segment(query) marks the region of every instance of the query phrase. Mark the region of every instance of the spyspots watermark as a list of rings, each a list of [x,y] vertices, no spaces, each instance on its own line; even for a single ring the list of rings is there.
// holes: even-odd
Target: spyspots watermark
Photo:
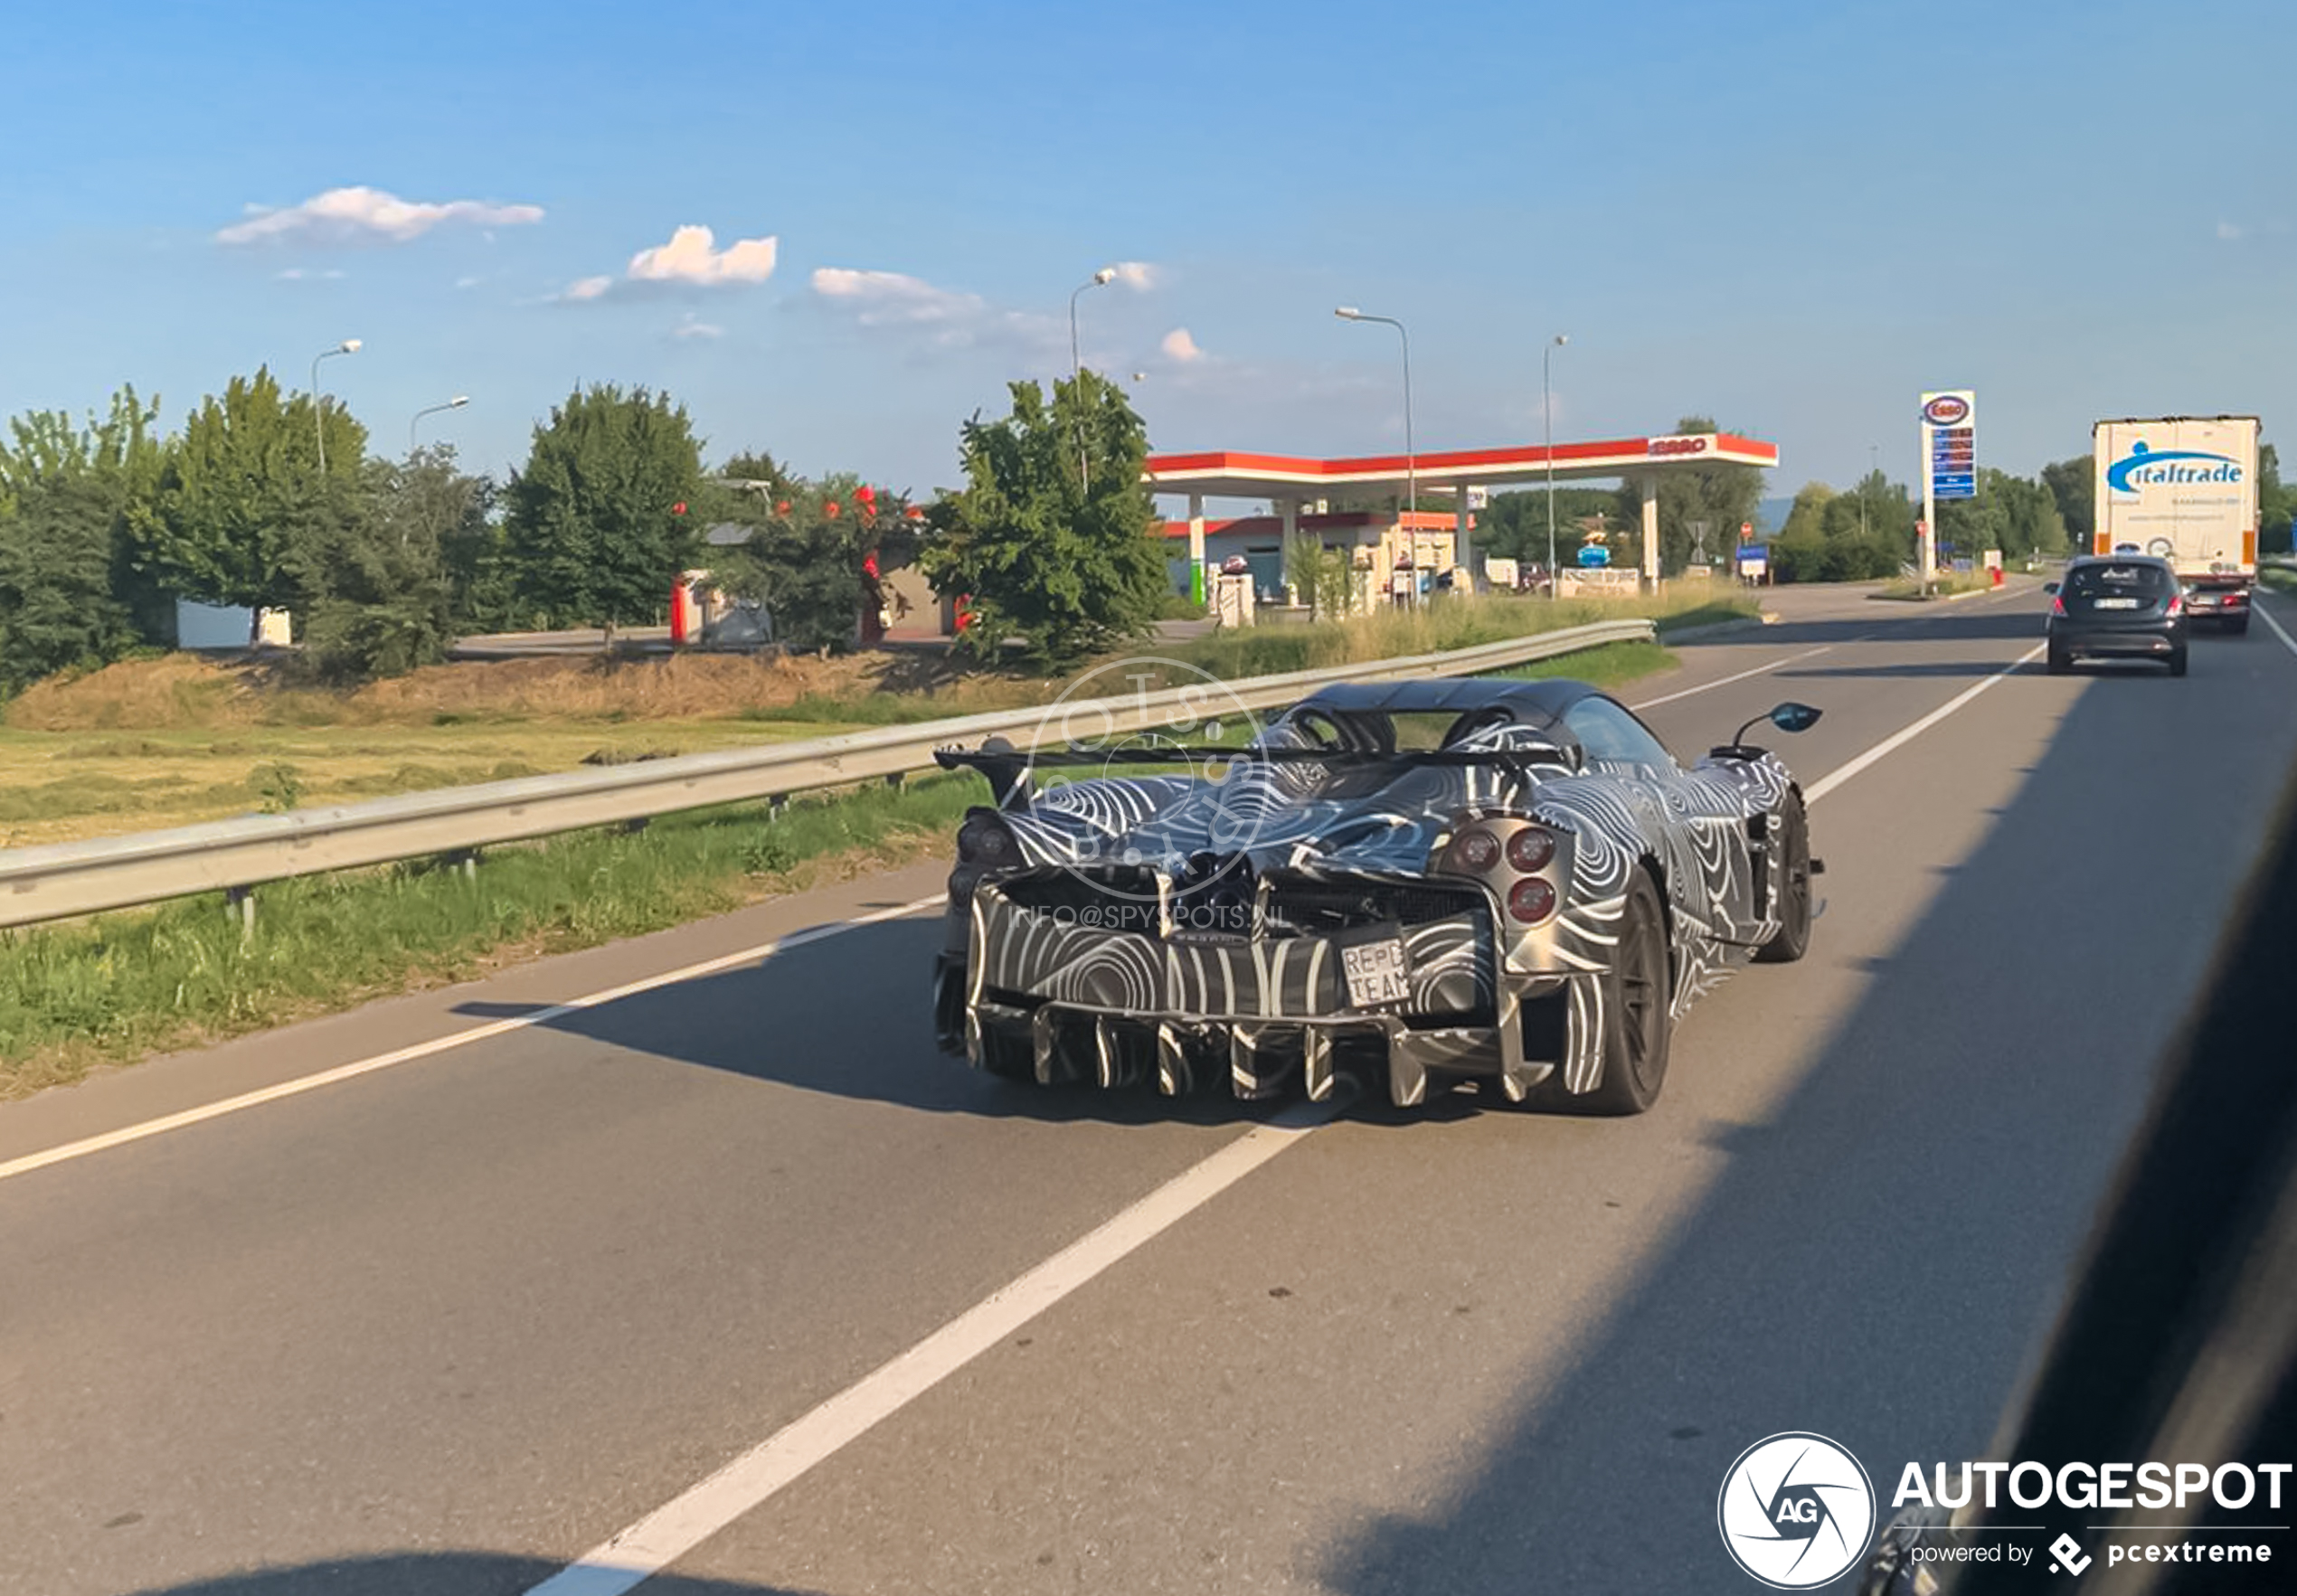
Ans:
[[[1717,1501],[1718,1527],[1727,1551],[1747,1574],[1764,1584],[1779,1590],[1808,1590],[1834,1581],[1857,1563],[1873,1539],[1876,1503],[1871,1481],[1854,1455],[1825,1437],[1807,1432],[1786,1432],[1766,1438],[1744,1451],[1726,1473]]]

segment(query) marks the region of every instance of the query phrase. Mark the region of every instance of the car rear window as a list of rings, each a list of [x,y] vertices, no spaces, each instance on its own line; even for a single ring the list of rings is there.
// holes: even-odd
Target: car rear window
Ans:
[[[2169,589],[2170,575],[2160,566],[2134,563],[2078,567],[2068,573],[2064,589],[2068,594],[2078,597],[2139,594],[2158,595]]]

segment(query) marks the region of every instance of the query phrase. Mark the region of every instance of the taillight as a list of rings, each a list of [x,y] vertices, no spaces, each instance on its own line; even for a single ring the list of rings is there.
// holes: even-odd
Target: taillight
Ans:
[[[1557,898],[1555,887],[1544,878],[1534,876],[1518,881],[1510,890],[1508,896],[1508,912],[1513,919],[1527,925],[1536,924],[1550,917],[1556,908]]]
[[[1496,836],[1489,831],[1478,829],[1463,832],[1453,841],[1453,852],[1460,865],[1472,874],[1481,874],[1494,867],[1501,858],[1501,845]]]
[[[993,815],[975,814],[962,825],[957,836],[957,850],[959,860],[997,868],[1016,861],[1019,854],[1016,839],[1002,821]]]
[[[1527,874],[1536,873],[1545,868],[1555,857],[1556,845],[1552,833],[1539,827],[1527,827],[1512,834],[1506,845],[1507,858],[1512,868]]]
[[[2183,602],[2182,594],[2172,594],[2169,600],[2164,613],[2169,617],[2177,617],[2183,612]]]
[[[2062,594],[2053,596],[2052,609],[2053,616],[2064,617],[2067,613]]]

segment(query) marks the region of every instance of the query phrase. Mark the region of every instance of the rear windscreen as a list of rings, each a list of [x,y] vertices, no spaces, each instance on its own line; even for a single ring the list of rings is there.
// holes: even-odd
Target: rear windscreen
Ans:
[[[2064,590],[2075,597],[2095,597],[2110,595],[2137,595],[2158,596],[2167,591],[2172,583],[2169,572],[2158,566],[2139,564],[2108,565],[2078,567],[2068,573]]]

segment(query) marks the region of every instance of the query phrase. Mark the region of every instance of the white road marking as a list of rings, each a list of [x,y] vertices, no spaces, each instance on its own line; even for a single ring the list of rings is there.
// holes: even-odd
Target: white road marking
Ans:
[[[1804,790],[1805,806],[1815,806],[1821,798],[1892,752],[1949,717],[2046,652],[2047,644],[2037,644],[2010,665],[1961,693],[1947,703],[1859,754]]]
[[[1836,646],[1829,645],[1816,647],[1706,684],[1631,704],[1627,707],[1639,712],[1694,695],[1776,670],[1787,665],[1829,652]]]
[[[2282,643],[2293,654],[2297,654],[2297,642],[2264,605],[2255,603],[2253,600],[2252,609],[2254,614],[2264,619]]]
[[[528,1596],[620,1596],[780,1492],[815,1467],[1252,1172],[1301,1142],[1337,1113],[1338,1105],[1299,1104],[1232,1141],[855,1383],[531,1590]]]
[[[827,926],[813,928],[735,952],[542,1008],[526,1015],[502,1019],[221,1100],[0,1163],[0,1181],[455,1049],[488,1038],[542,1025],[622,998],[717,973],[869,925],[906,916],[945,901],[938,894]]]

